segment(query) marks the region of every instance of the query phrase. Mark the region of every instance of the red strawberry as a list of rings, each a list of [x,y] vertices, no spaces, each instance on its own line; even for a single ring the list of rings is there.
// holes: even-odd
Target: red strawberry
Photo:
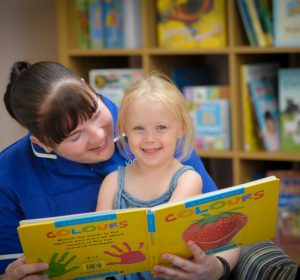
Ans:
[[[215,215],[205,214],[204,218],[190,225],[184,232],[182,237],[184,241],[193,240],[201,248],[206,251],[209,250],[224,246],[238,233],[240,229],[246,225],[248,218],[244,213],[224,212]]]

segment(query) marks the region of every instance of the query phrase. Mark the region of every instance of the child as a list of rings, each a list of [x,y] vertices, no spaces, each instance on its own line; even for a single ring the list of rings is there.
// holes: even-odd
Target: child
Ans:
[[[120,150],[129,160],[133,160],[132,164],[126,167],[121,167],[107,176],[102,183],[98,199],[97,211],[116,209],[142,207],[152,207],[166,202],[182,200],[200,194],[202,190],[202,180],[200,176],[192,167],[182,165],[179,161],[188,157],[192,148],[192,142],[193,130],[189,113],[186,107],[183,95],[171,81],[163,75],[158,73],[153,73],[148,77],[133,84],[126,92],[121,102],[117,124],[118,135],[127,135],[120,140]],[[120,276],[116,279],[152,279],[150,271],[141,273]]]

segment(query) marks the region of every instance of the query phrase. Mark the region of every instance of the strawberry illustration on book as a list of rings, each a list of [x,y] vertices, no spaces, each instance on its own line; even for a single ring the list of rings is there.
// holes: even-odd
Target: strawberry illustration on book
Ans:
[[[236,212],[232,212],[241,208],[239,207],[230,211],[222,212],[213,215],[211,214],[201,214],[205,217],[192,223],[183,233],[182,237],[185,242],[191,240],[195,242],[202,249],[206,251],[222,247],[229,243],[238,232],[247,224],[248,218],[244,213]]]

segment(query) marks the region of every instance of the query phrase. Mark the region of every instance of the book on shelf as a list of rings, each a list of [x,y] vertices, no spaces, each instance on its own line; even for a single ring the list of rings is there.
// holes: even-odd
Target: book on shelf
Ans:
[[[279,85],[279,104],[280,118],[281,136],[282,150],[287,151],[296,151],[300,152],[300,93],[299,95],[300,87],[300,68],[288,68],[286,69],[280,69],[278,81]]]
[[[227,29],[225,7],[225,0],[211,1],[192,0],[180,1],[158,0],[157,2],[158,24],[157,22],[158,44],[159,47],[179,48],[196,48],[225,47],[227,43]]]
[[[264,36],[265,37],[266,45],[269,46],[273,45],[273,32],[272,21],[272,17],[271,12],[272,14],[271,7],[269,1],[272,1],[270,0],[254,0],[255,6],[261,25]]]
[[[276,176],[279,180],[280,178],[278,215],[277,230],[275,238],[275,242],[281,245],[286,248],[289,247],[296,247],[300,248],[300,170],[269,170],[267,173],[268,176]]]
[[[88,0],[74,0],[75,16],[75,23],[76,37],[77,47],[81,49],[86,49],[90,47],[90,43],[89,22],[89,4]]]
[[[103,10],[104,32],[104,38],[105,48],[111,49],[114,48],[124,48],[124,23],[126,19],[124,17],[125,2],[118,0],[103,0]]]
[[[267,44],[265,36],[259,17],[259,15],[254,2],[256,0],[245,0],[246,8],[247,8],[254,31],[256,39],[257,44],[259,47],[263,47],[267,46]]]
[[[90,41],[90,45],[92,49],[96,49],[103,48],[104,46],[104,34],[103,13],[103,6],[102,0],[88,0],[88,4],[89,10],[88,8],[89,16],[89,25]]]
[[[250,152],[260,150],[262,147],[262,145],[258,135],[258,130],[256,117],[252,102],[251,96],[250,85],[249,87],[251,81],[258,80],[266,79],[277,80],[278,64],[276,63],[261,63],[259,64],[244,64],[240,66],[241,78],[242,109],[243,133],[243,138],[244,150]]]
[[[251,46],[257,46],[257,43],[255,34],[252,22],[250,18],[250,16],[246,6],[245,0],[237,0],[237,1],[239,12],[240,15],[243,23],[244,29],[245,29],[248,40]]]
[[[141,29],[142,25],[141,20],[141,1],[139,0],[121,0],[124,1],[124,23],[123,21],[124,27],[124,47],[127,48],[140,48],[142,45],[142,33]]]
[[[278,151],[280,148],[279,116],[277,85],[275,80],[267,79],[262,79],[260,80],[255,80],[250,82],[250,87],[251,97],[255,112],[258,125],[259,132],[263,145],[264,149],[267,151]]]
[[[138,80],[144,78],[143,70],[139,68],[118,68],[114,69],[91,69],[89,72],[89,83],[92,88],[98,93],[103,95],[113,101],[117,105],[119,105],[126,89],[129,85]]]
[[[300,5],[299,1],[293,0],[273,0],[273,10],[274,32],[274,42],[275,46],[300,46]]]
[[[211,254],[268,239],[275,237],[278,201],[279,181],[276,177],[272,176],[263,179],[235,186],[204,194],[182,201],[164,204],[151,208],[135,208],[123,210],[114,210],[106,212],[98,212],[58,217],[21,221],[18,232],[27,263],[42,261],[49,262],[50,266],[46,272],[50,275],[52,279],[85,279],[118,275],[151,270],[155,264],[171,265],[160,258],[161,254],[167,252],[186,258],[192,257],[192,253],[188,248],[186,242],[192,240],[208,254]],[[62,265],[65,269],[59,269]]]
[[[183,89],[183,93],[185,97],[194,128],[195,136],[194,134],[195,145],[198,150],[229,150],[231,142],[230,122],[229,91],[229,87],[224,85],[222,86],[185,86]]]

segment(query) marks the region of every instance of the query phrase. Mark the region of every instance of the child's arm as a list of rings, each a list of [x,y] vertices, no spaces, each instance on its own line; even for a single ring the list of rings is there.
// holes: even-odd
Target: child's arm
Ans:
[[[114,208],[114,203],[115,195],[117,191],[118,187],[118,173],[119,172],[115,171],[106,176],[102,183],[100,187],[100,190],[98,196],[97,206],[96,211],[100,211],[113,210]]]
[[[202,193],[202,179],[201,177],[196,171],[192,170],[187,170],[178,178],[177,185],[169,201],[171,202],[183,200],[200,194]]]

